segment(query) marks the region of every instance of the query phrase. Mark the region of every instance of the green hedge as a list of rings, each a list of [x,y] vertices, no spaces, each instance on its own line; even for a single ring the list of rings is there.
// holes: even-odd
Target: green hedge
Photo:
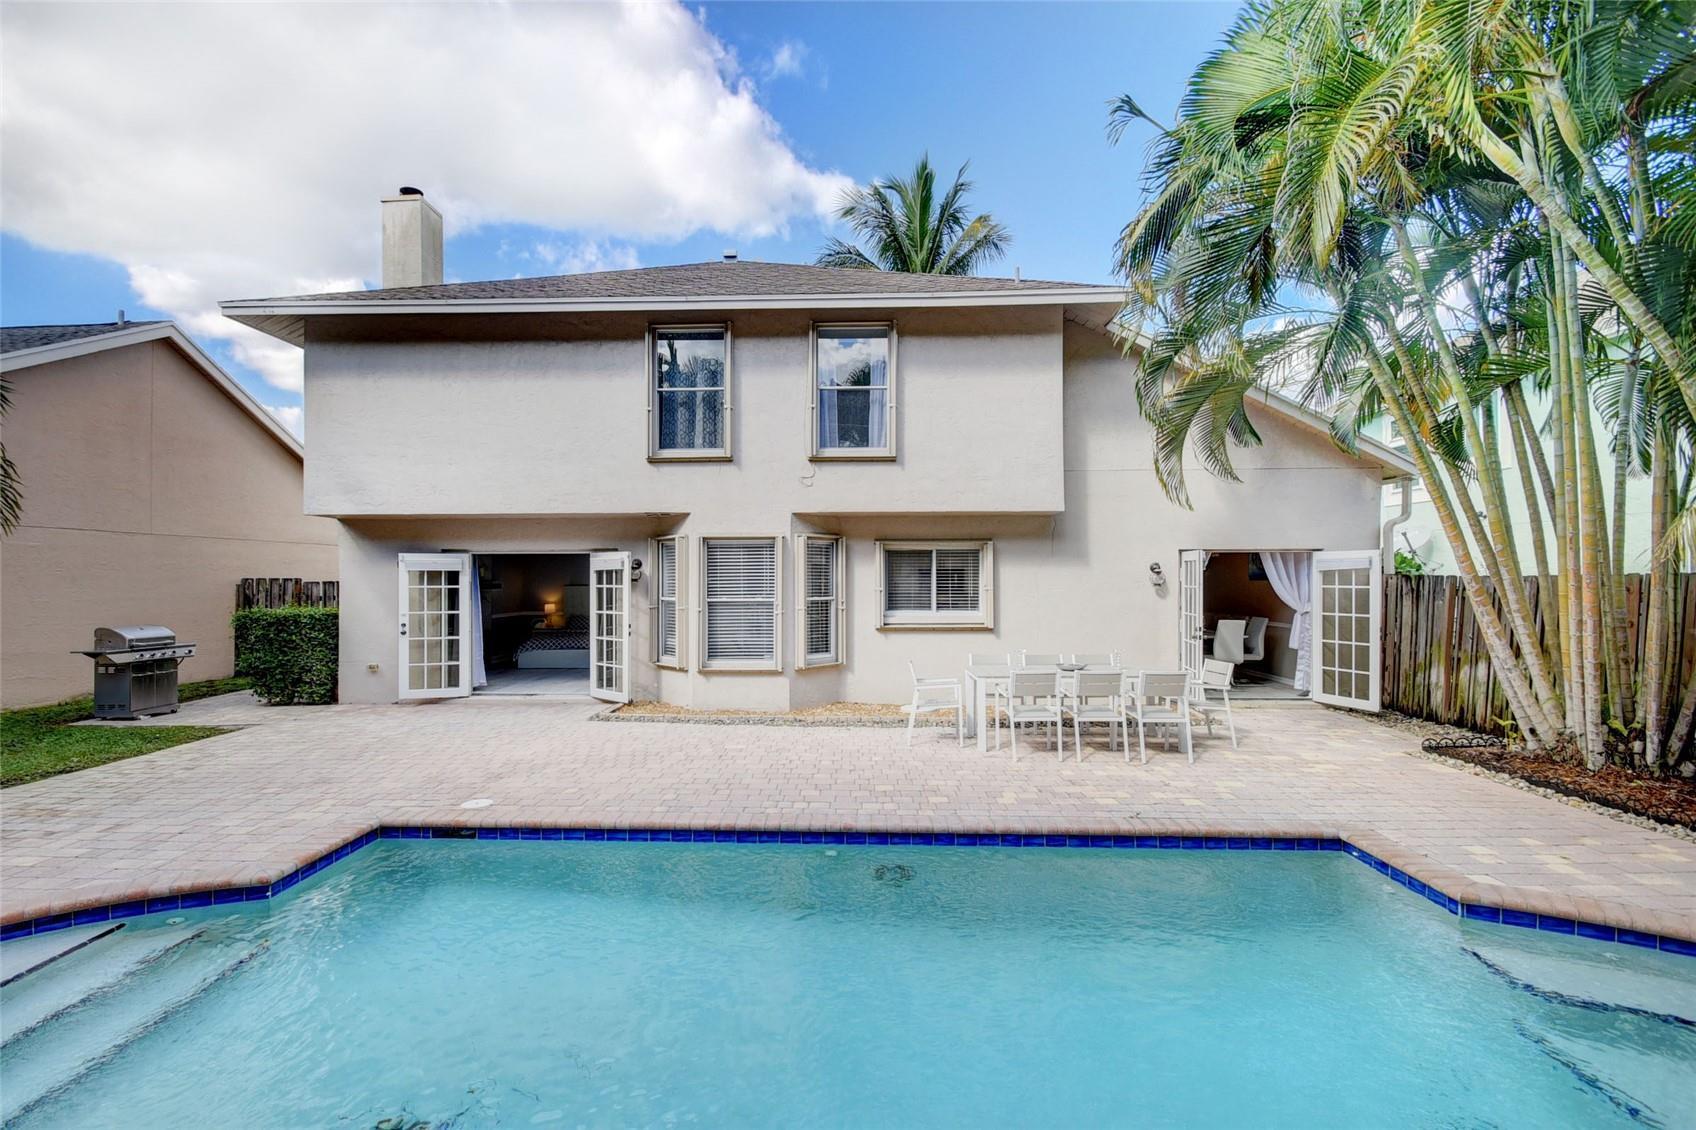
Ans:
[[[320,704],[334,702],[337,688],[338,643],[338,608],[293,606],[281,608],[256,608],[237,611],[231,619],[234,632],[237,669],[252,679],[254,690],[263,701],[273,705]]]

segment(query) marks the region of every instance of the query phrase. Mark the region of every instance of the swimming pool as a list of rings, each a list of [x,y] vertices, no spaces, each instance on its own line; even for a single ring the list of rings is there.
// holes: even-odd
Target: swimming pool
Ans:
[[[1696,1125],[1696,961],[1672,955],[1461,922],[1339,853],[1118,852],[962,848],[382,840],[270,902],[144,917],[0,991],[0,1099],[8,1126],[276,1126],[694,1125],[711,1126],[1501,1125]]]

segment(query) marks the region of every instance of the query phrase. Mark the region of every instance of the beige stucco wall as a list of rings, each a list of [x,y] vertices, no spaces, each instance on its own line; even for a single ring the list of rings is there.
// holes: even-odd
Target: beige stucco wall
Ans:
[[[465,318],[454,328],[402,325],[407,341],[384,341],[382,327],[312,328],[306,355],[307,432],[313,438],[305,489],[309,512],[332,515],[685,513],[730,524],[747,519],[753,498],[764,521],[774,512],[1056,511],[1062,504],[1061,311],[1054,307],[900,312],[899,317],[895,462],[815,462],[809,459],[809,312],[697,313],[680,320],[732,324],[732,462],[651,464],[648,459],[648,400],[644,318],[607,316],[564,322],[524,318],[530,330],[519,338],[503,322]],[[831,312],[831,321],[888,320],[890,315]]]
[[[0,543],[0,696],[6,707],[48,702],[87,691],[93,679],[88,659],[67,653],[88,644],[93,628],[108,624],[163,623],[201,649],[181,670],[185,681],[229,675],[234,667],[229,623],[236,581],[245,576],[337,577],[336,523],[301,512],[301,462],[169,343],[157,340],[12,371],[13,406],[5,425],[5,442],[24,483],[23,525]]]
[[[783,708],[838,700],[901,701],[909,695],[908,659],[927,671],[959,671],[969,651],[1123,651],[1132,667],[1171,667],[1177,662],[1177,556],[1182,549],[1353,549],[1378,545],[1379,469],[1349,458],[1320,436],[1263,411],[1255,414],[1266,445],[1241,453],[1242,483],[1225,483],[1198,472],[1190,484],[1196,508],[1187,512],[1166,501],[1151,470],[1150,433],[1135,409],[1132,367],[1100,333],[1051,321],[1043,343],[1025,346],[1030,354],[1063,357],[1056,408],[1063,412],[1063,437],[1037,412],[1033,437],[1007,446],[1004,461],[1034,468],[1037,458],[1054,458],[1064,487],[1057,513],[992,513],[991,497],[1020,478],[976,462],[959,474],[935,465],[923,442],[954,445],[957,428],[909,423],[903,455],[921,466],[893,465],[851,468],[876,485],[870,494],[823,485],[838,466],[820,465],[814,487],[797,486],[808,470],[804,445],[790,467],[774,462],[755,480],[734,476],[716,487],[693,466],[648,467],[640,426],[604,456],[662,482],[674,474],[698,483],[690,491],[668,486],[663,505],[637,493],[617,495],[632,513],[619,516],[582,515],[577,480],[559,475],[554,505],[577,516],[549,518],[358,518],[342,523],[342,696],[345,701],[393,701],[397,692],[398,552],[624,549],[651,563],[650,537],[673,533],[689,536],[692,562],[701,536],[784,535],[783,672],[771,674],[659,670],[651,664],[652,574],[634,588],[634,694],[698,706]],[[909,538],[993,538],[996,623],[992,630],[930,631],[878,629],[875,542]],[[846,538],[846,663],[833,668],[795,670],[794,534],[811,530],[839,533]],[[973,404],[969,423],[1002,436],[1035,401],[1017,399],[1005,409]],[[455,493],[453,505],[507,506],[507,493],[535,487],[481,479],[481,500]],[[324,373],[309,352],[309,409],[316,461],[324,405],[312,401]],[[907,369],[901,375],[909,402],[932,403],[926,374]],[[788,403],[791,424],[768,420],[772,436],[805,427],[805,396]],[[461,444],[465,467],[505,458],[499,451]],[[1162,593],[1149,584],[1148,564],[1158,561],[1173,580]],[[348,487],[320,479],[321,498],[343,498]],[[684,627],[688,651],[699,641],[692,614]],[[552,398],[565,402],[567,377],[557,376]],[[986,361],[980,382],[999,384],[993,363]],[[584,492],[627,490],[585,480]]]

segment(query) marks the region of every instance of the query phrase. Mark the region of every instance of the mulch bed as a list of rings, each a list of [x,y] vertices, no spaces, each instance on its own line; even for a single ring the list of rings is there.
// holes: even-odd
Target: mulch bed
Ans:
[[[1533,785],[1671,825],[1696,830],[1696,779],[1660,779],[1643,776],[1610,764],[1593,773],[1581,766],[1499,748],[1444,748],[1440,755],[1470,763],[1485,769],[1514,776]]]

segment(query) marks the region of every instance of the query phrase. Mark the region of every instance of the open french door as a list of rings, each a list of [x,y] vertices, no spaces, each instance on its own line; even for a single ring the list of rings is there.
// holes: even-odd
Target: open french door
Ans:
[[[627,552],[598,552],[590,554],[591,596],[591,694],[597,699],[621,703],[629,701],[631,624],[630,614],[631,580],[631,555]]]
[[[399,555],[399,696],[402,700],[459,697],[471,694],[472,588],[477,579],[470,554],[430,554],[408,553]]]
[[[1381,560],[1378,550],[1326,551],[1313,553],[1312,570],[1313,615],[1311,668],[1313,677],[1312,698],[1317,702],[1377,713],[1381,704],[1381,639],[1382,605]]]
[[[1193,678],[1201,678],[1205,648],[1203,628],[1203,580],[1208,552],[1199,550],[1187,550],[1180,553],[1179,577],[1180,623],[1180,658],[1183,670]]]

